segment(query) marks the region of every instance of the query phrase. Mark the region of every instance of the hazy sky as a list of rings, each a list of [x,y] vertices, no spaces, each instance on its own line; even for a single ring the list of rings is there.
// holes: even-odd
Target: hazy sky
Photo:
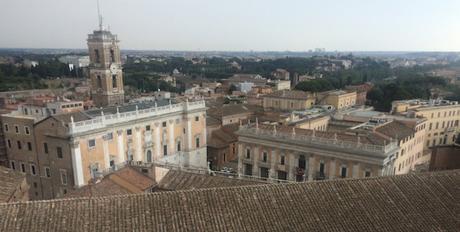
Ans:
[[[182,50],[234,50],[243,51],[279,50],[304,51],[318,47],[330,50],[353,51],[412,51],[416,50],[433,51],[460,51],[460,0],[454,0],[100,0],[105,23],[110,25],[112,32],[118,35],[123,49]],[[0,0],[0,48],[86,48],[86,36],[98,26],[96,0]]]

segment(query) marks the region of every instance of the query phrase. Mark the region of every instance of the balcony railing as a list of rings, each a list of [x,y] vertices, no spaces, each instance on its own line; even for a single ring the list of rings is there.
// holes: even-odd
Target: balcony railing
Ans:
[[[320,137],[309,135],[305,135],[282,132],[276,132],[275,134],[273,130],[259,129],[253,127],[243,126],[239,129],[239,134],[247,134],[254,135],[260,138],[269,138],[279,140],[288,141],[299,142],[303,144],[313,144],[343,149],[347,149],[361,151],[366,151],[374,153],[382,154],[382,153],[386,155],[388,152],[395,151],[398,147],[396,142],[391,142],[385,145],[376,145],[356,142]]]
[[[202,100],[198,101],[190,102],[183,102],[175,104],[171,104],[163,106],[157,106],[146,109],[140,110],[136,110],[128,112],[111,114],[107,115],[102,115],[89,120],[74,122],[72,118],[69,127],[69,133],[72,134],[105,127],[109,125],[134,120],[162,115],[170,113],[180,112],[193,110],[200,109],[205,109],[205,102]]]

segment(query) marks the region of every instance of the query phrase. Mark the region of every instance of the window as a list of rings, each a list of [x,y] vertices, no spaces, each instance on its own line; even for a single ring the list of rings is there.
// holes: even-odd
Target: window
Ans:
[[[35,176],[36,174],[36,168],[34,164],[30,164],[30,168],[31,174]]]
[[[92,139],[88,140],[88,148],[91,149],[95,148],[96,144],[96,143],[95,139]]]
[[[165,121],[163,122],[162,123],[162,127],[166,127],[167,126],[167,122]]]
[[[16,170],[15,162],[14,161],[10,161],[10,168],[14,170]]]
[[[167,145],[165,145],[164,144],[163,149],[164,156],[167,156],[168,150],[167,149]]]
[[[18,135],[19,133],[19,126],[17,125],[15,125],[15,131]]]
[[[150,125],[148,125],[144,128],[147,128],[144,130],[148,131],[152,130],[151,129]]]
[[[30,133],[29,127],[25,126],[24,128],[26,136],[27,135],[31,134]]]
[[[32,151],[32,146],[31,142],[27,142],[27,146],[29,151]]]
[[[280,163],[281,165],[285,165],[285,157],[283,154],[280,158]]]
[[[371,176],[371,172],[368,170],[366,170],[364,176],[366,177],[370,177]]]
[[[47,143],[42,144],[44,145],[44,151],[47,155],[48,151],[48,147]]]
[[[37,182],[33,182],[33,186],[34,188],[38,188],[38,186]]]
[[[324,161],[320,161],[320,165],[319,170],[320,175],[324,175],[325,171],[325,166]]]
[[[196,116],[195,119],[195,121],[199,121],[199,116]]]
[[[113,134],[114,133],[110,132],[106,134],[106,140],[108,141],[109,140],[113,140]]]
[[[342,166],[341,169],[341,178],[346,178],[347,174],[347,167],[346,166]]]
[[[113,49],[111,49],[110,52],[111,62],[115,62],[115,53]]]
[[[181,143],[179,140],[177,143],[177,151],[181,151]]]
[[[267,162],[268,156],[267,152],[263,152],[263,157],[262,158],[263,162]]]
[[[102,88],[102,79],[100,75],[98,75],[97,78],[97,82],[96,85],[97,83],[97,88]]]
[[[25,173],[26,171],[25,164],[23,163],[21,163],[21,172]]]
[[[429,130],[433,129],[432,128],[432,123],[430,123],[429,126]]]
[[[132,135],[132,129],[127,129],[126,133],[127,133],[128,136]]]
[[[19,150],[22,149],[22,145],[20,141],[17,141],[17,146]]]
[[[94,50],[95,57],[95,61],[96,63],[100,63],[100,57],[99,50],[97,49]]]
[[[247,148],[246,151],[246,159],[250,159],[251,156],[251,152],[250,148]]]
[[[61,159],[63,158],[63,156],[62,147],[56,147],[57,157]]]
[[[152,161],[152,152],[149,150],[148,149],[146,156],[146,161],[147,163],[151,163]]]
[[[9,128],[8,123],[7,125],[5,122],[4,127],[5,132],[8,132],[9,130]]]
[[[62,185],[67,185],[67,171],[65,169],[61,169],[60,172],[61,181]]]
[[[45,167],[45,175],[47,178],[51,177],[51,172],[49,167]]]
[[[11,148],[12,147],[11,142],[11,141],[9,138],[7,141],[8,148]]]
[[[112,75],[112,88],[117,88],[117,75]]]
[[[199,148],[200,146],[200,140],[198,136],[196,139],[196,148]]]

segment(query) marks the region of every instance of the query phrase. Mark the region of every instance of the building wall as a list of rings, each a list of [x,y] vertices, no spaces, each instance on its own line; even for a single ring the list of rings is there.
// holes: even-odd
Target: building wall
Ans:
[[[425,139],[425,148],[427,148],[439,145],[452,145],[455,141],[460,131],[460,105],[451,105],[447,106],[443,106],[424,108],[422,109],[420,108],[415,111],[415,116],[427,118],[426,127],[427,135]]]
[[[268,97],[264,97],[263,100],[263,105],[264,109],[270,109],[286,111],[295,110],[302,110],[309,109],[314,105],[315,101],[314,99],[288,99],[284,98]]]
[[[222,117],[222,125],[225,125],[238,123],[241,121],[239,120],[244,120],[248,119],[248,118],[251,113],[247,112],[249,113],[244,113],[231,115],[225,116]]]
[[[394,174],[406,174],[413,170],[414,170],[415,165],[419,163],[419,160],[423,159],[426,154],[423,152],[426,133],[426,123],[422,123],[414,127],[415,133],[405,138],[401,138],[399,142],[399,146],[400,148],[397,154],[396,153],[396,158],[394,164]]]
[[[9,167],[15,170],[26,174],[26,180],[28,185],[31,186],[29,190],[29,199],[39,199],[41,190],[40,185],[38,158],[36,155],[36,148],[34,136],[34,122],[33,118],[23,117],[18,118],[16,117],[10,117],[3,115],[2,117],[3,129],[5,140],[7,156],[9,161]],[[29,134],[26,133],[26,127],[28,128]],[[18,142],[21,144],[19,149]],[[16,127],[18,128],[18,132],[16,132]]]
[[[237,159],[237,147],[238,147],[236,143],[231,143],[226,146],[221,148],[217,148],[209,147],[208,145],[208,162],[210,162],[211,168],[211,169],[216,170],[222,170],[226,163]]]
[[[328,124],[330,120],[330,116],[325,116],[317,118],[316,118],[309,120],[307,120],[301,123],[298,123],[294,126],[298,128],[307,129],[321,131],[326,131],[327,129]]]
[[[356,105],[356,100],[357,96],[356,92],[351,92],[349,93],[341,94],[335,95],[337,94],[331,94],[326,96],[323,101],[323,104],[332,105],[337,109],[339,110],[351,107],[355,105]]]
[[[286,179],[290,181],[307,181],[324,179],[347,178],[357,178],[369,176],[377,176],[381,175],[381,168],[383,167],[375,162],[369,162],[364,160],[358,160],[355,158],[347,158],[344,154],[343,158],[336,158],[339,156],[331,156],[329,151],[310,151],[307,149],[303,152],[293,149],[282,149],[275,143],[269,146],[262,144],[241,141],[238,143],[239,159],[239,174],[244,175],[248,174],[247,165],[251,165],[251,171],[253,176],[263,177],[261,168],[265,168],[269,169],[269,178],[278,179],[283,176],[277,174],[286,173]],[[299,160],[303,157],[305,161],[305,169],[300,168]],[[267,161],[263,162],[264,153],[267,153]],[[342,177],[342,168],[346,168],[345,175]],[[321,163],[324,167],[323,172],[320,172]],[[248,150],[251,155],[247,158]],[[284,165],[282,162],[282,157],[284,157]]]

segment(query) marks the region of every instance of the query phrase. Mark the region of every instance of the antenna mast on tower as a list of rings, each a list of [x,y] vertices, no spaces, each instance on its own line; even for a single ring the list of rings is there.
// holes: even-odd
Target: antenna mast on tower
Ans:
[[[103,28],[103,19],[102,15],[100,11],[100,5],[99,0],[97,0],[97,6],[98,16],[99,24],[99,28],[102,32]]]

